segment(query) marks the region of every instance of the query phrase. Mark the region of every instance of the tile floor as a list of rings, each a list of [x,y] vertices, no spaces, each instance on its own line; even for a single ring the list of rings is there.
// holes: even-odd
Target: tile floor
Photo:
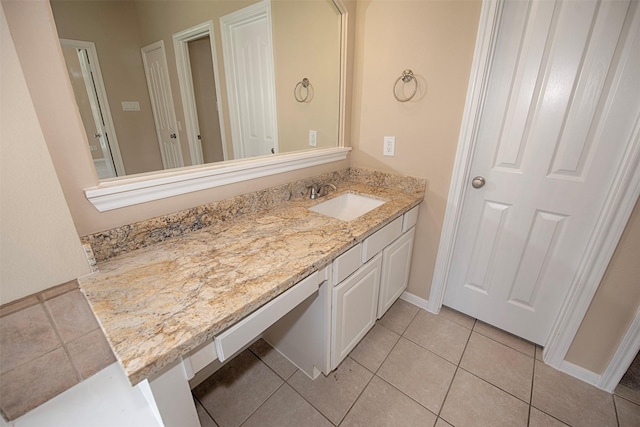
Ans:
[[[632,395],[621,396],[609,394],[546,366],[541,360],[541,348],[445,307],[437,317],[400,299],[329,377],[320,376],[313,382],[263,341],[259,340],[192,391],[203,427],[296,426],[433,426],[437,427],[490,426],[640,426],[640,399]]]

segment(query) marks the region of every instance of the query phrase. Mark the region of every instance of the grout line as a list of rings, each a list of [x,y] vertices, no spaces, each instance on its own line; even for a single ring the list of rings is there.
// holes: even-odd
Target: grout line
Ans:
[[[473,332],[473,327],[470,332],[459,360],[456,366],[456,370],[455,370],[450,383],[439,410],[437,414],[437,418],[441,418],[441,413],[444,407],[452,387],[452,385],[460,368],[460,364],[462,360]],[[475,327],[477,320],[475,320],[473,326]],[[442,420],[449,421],[443,418]]]
[[[240,426],[244,425],[247,421],[265,405],[272,396],[273,396],[286,384],[288,385],[285,380],[281,385],[276,388],[276,390],[271,393],[262,403],[243,420],[241,422]],[[215,423],[219,425],[217,422]]]
[[[44,300],[40,302],[40,303],[57,337],[64,352],[76,375],[76,379],[78,383],[82,382],[84,379],[81,374],[74,361],[67,347],[67,343],[63,339],[54,320],[49,308]]]
[[[618,427],[620,427],[620,420],[619,418],[617,404],[613,394],[612,395],[612,399],[614,407],[614,412],[616,419],[616,420]]]
[[[531,420],[532,404],[533,399],[534,383],[535,378],[536,368],[537,361],[535,357],[535,348],[534,351],[534,360],[532,374],[531,382],[530,397],[529,403],[528,414],[527,426],[529,427],[530,425]]]
[[[198,402],[199,404],[203,409],[212,421],[217,425],[219,425],[218,424],[213,417],[213,416],[206,407],[200,400],[193,392],[191,393],[194,400]],[[197,413],[197,409],[196,407],[196,411]]]

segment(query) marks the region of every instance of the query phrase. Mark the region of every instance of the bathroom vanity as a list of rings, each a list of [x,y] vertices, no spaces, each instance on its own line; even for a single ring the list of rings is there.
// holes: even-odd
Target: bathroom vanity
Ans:
[[[339,190],[317,200],[301,198],[276,203],[252,213],[242,213],[242,200],[228,201],[230,210],[237,213],[207,227],[119,255],[99,264],[100,271],[80,280],[81,286],[116,356],[131,384],[141,389],[159,419],[167,426],[198,426],[199,422],[190,392],[189,380],[214,363],[226,362],[261,336],[311,378],[335,369],[405,289],[407,285],[419,205],[424,195],[424,180],[420,191],[404,192],[397,188],[349,180],[336,183]],[[310,209],[344,194],[361,195],[382,201],[380,205],[348,222]]]

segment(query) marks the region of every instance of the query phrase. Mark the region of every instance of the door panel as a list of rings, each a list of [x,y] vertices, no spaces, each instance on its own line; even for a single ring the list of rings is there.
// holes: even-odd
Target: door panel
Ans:
[[[632,127],[640,115],[640,85],[636,76],[640,73],[640,55],[637,2],[554,2],[505,2],[479,124],[471,174],[485,177],[486,185],[479,189],[467,188],[444,300],[445,304],[539,344],[544,343],[584,252],[619,164],[630,140]]]
[[[274,65],[271,28],[270,5],[266,2],[260,2],[233,13],[221,17],[222,38],[225,63],[225,69],[230,109],[234,158],[241,158],[266,155],[278,152]]]
[[[142,55],[153,113],[164,169],[176,168],[184,166],[182,153],[175,114],[173,99],[169,80],[164,43],[161,41],[142,48]]]

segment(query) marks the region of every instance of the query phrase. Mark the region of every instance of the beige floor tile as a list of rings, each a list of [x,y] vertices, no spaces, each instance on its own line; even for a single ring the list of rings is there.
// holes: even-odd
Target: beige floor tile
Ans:
[[[285,384],[275,393],[244,423],[242,427],[297,427],[301,426],[310,427],[330,427],[333,425],[288,385]]]
[[[398,299],[389,309],[379,321],[379,323],[396,333],[401,334],[405,331],[419,310],[417,306],[400,299]]]
[[[436,416],[399,391],[376,376],[371,381],[346,417],[341,427],[351,426],[382,427],[409,426],[432,426],[436,420]]]
[[[197,399],[194,399],[196,409],[201,426],[202,427],[218,427],[214,420],[211,417]]]
[[[516,336],[485,323],[478,320],[475,324],[474,331],[517,350],[529,356],[534,357],[535,353],[535,345]]]
[[[286,380],[294,374],[297,369],[295,365],[294,365],[268,343],[262,339],[260,339],[250,346],[250,350],[281,377]]]
[[[512,394],[528,403],[530,399],[534,362],[533,358],[473,331],[465,350],[460,367],[485,380],[505,391]]]
[[[438,315],[454,322],[469,329],[472,329],[476,320],[476,319],[463,313],[457,311],[443,305]]]
[[[10,371],[0,375],[0,408],[10,419],[14,419],[33,409],[78,383],[76,374],[62,347],[60,347],[34,360],[21,365]]]
[[[640,405],[640,392],[632,389],[621,384],[619,384],[615,390],[615,394],[628,400],[639,405]]]
[[[614,399],[617,411],[619,423],[619,427],[635,427],[640,426],[640,405],[638,405],[625,399],[621,398],[617,396],[614,396]]]
[[[468,329],[444,318],[434,315],[423,310],[420,310],[411,323],[404,334],[405,337],[413,341],[427,349],[452,362],[458,365],[471,331]]]
[[[287,381],[293,388],[333,423],[337,425],[341,421],[367,384],[370,380],[373,374],[350,358],[346,358],[339,367],[328,376],[320,375],[313,381],[299,370]]]
[[[434,427],[453,427],[453,426],[441,418],[438,418],[438,419]]]
[[[379,376],[436,414],[439,412],[456,370],[455,365],[414,343],[402,337],[377,373]]]
[[[458,369],[440,416],[455,427],[478,426],[505,427],[526,426],[529,413],[529,407],[526,403],[461,369]]]
[[[238,427],[283,384],[283,380],[270,369],[254,355],[247,350],[241,353],[193,390],[194,394],[211,415],[220,427]]]
[[[115,357],[101,329],[96,330],[77,339],[67,344],[67,349],[70,357],[73,364],[79,372],[82,378],[86,379],[115,362]]]
[[[536,362],[534,377],[532,405],[558,419],[568,424],[582,427],[593,426],[603,427],[608,426],[616,426],[617,424],[612,395],[575,378],[554,369],[540,362]]]
[[[568,427],[566,424],[560,421],[541,411],[534,407],[531,407],[531,410],[529,420],[529,427]]]
[[[65,343],[69,342],[98,328],[99,326],[91,309],[83,294],[79,290],[75,290],[56,297],[45,302],[60,336]]]
[[[49,319],[40,303],[24,309],[0,318],[0,360],[0,373],[4,373],[32,360],[62,345]]]
[[[350,357],[371,371],[375,373],[379,368],[400,337],[399,335],[378,323],[373,327],[356,347],[350,352]]]

